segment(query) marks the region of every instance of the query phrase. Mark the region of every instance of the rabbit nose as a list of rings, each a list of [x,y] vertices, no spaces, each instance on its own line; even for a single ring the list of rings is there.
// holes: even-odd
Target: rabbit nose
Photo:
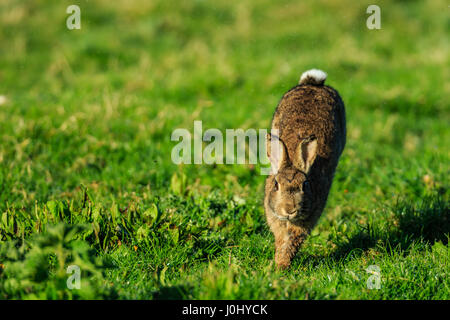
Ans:
[[[297,214],[297,210],[292,208],[286,208],[282,211],[284,211],[285,216],[289,217],[287,218],[292,218],[296,216]]]
[[[288,213],[289,218],[290,217],[296,216],[297,214],[297,210],[294,210]]]

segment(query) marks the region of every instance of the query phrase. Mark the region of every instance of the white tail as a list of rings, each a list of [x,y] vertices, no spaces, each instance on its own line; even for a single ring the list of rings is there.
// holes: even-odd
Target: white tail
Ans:
[[[310,69],[312,70],[305,71],[301,76],[299,81],[299,85],[300,84],[323,85],[327,77],[327,75],[324,71],[317,69]]]

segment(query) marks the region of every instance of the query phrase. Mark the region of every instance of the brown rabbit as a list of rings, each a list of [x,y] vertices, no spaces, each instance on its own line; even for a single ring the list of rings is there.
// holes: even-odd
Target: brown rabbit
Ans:
[[[327,75],[323,71],[314,69],[302,74],[299,84],[285,94],[276,108],[272,121],[271,134],[267,134],[267,153],[271,162],[272,174],[266,179],[264,204],[267,220],[275,239],[275,261],[277,266],[281,268],[288,268],[299,247],[313,228],[320,216],[325,206],[337,164],[346,142],[346,124],[344,104],[336,90],[324,84]]]

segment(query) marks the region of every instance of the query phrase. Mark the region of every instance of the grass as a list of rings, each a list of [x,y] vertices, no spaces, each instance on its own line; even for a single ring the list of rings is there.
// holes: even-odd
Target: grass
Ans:
[[[449,299],[449,132],[448,40],[449,24],[447,3],[443,1],[380,1],[382,30],[367,30],[366,25],[368,1],[221,1],[188,1],[175,4],[168,1],[34,1],[4,0],[0,5],[0,112],[0,299],[427,299]],[[265,223],[262,205],[264,178],[256,167],[245,165],[173,165],[169,154],[176,143],[169,140],[174,128],[193,129],[194,120],[203,120],[203,128],[268,128],[275,107],[282,94],[295,84],[301,72],[314,66],[328,72],[327,82],[338,90],[345,101],[348,121],[348,142],[340,162],[326,208],[319,223],[288,271],[276,271],[273,265],[273,238]],[[66,7],[72,4],[80,5],[82,30],[66,30]],[[66,267],[73,264],[81,266],[81,290],[68,290]],[[369,265],[379,266],[381,289],[368,289]]]

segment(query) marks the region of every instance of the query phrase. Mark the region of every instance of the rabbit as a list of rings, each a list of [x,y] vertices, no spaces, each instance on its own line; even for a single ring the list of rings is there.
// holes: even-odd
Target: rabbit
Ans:
[[[319,218],[325,206],[338,162],[346,143],[346,118],[344,104],[338,92],[331,87],[324,84],[327,74],[321,70],[313,69],[303,73],[298,84],[284,94],[275,111],[272,120],[271,133],[266,136],[267,154],[271,164],[272,171],[265,181],[264,209],[268,224],[275,238],[275,263],[278,268],[285,269],[289,267],[300,246],[309,234]]]

